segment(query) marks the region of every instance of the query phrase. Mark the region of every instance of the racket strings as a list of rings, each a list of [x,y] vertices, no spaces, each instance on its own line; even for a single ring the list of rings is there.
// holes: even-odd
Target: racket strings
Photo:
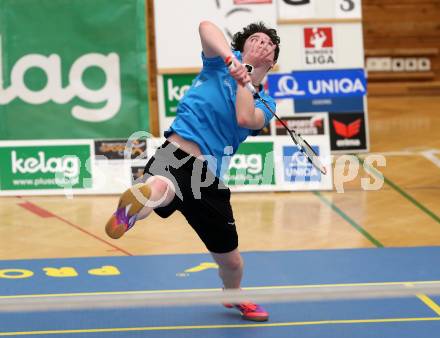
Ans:
[[[305,155],[309,162],[324,174],[326,174],[326,169],[322,164],[317,153],[313,149],[301,136],[301,135],[296,133],[295,131],[290,129],[287,125],[269,106],[266,100],[265,100],[257,93],[253,96],[260,100],[265,106],[282,125],[288,132],[294,142],[298,147],[301,152]]]

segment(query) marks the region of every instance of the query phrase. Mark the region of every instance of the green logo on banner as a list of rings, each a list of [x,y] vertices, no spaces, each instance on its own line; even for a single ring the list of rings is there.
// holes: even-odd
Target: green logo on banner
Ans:
[[[241,144],[236,154],[232,158],[230,163],[229,170],[224,176],[225,182],[229,185],[275,185],[274,167],[273,142],[247,142],[242,144]]]
[[[90,158],[90,145],[63,145],[57,146],[47,145],[45,146],[26,146],[0,147],[0,157],[2,160],[0,163],[0,190],[23,190],[46,189],[81,188],[90,188],[92,175],[88,162]]]
[[[177,110],[177,106],[180,100],[182,99],[186,92],[191,86],[193,81],[197,74],[177,74],[173,75],[163,75],[164,96],[165,108],[165,117],[175,117]]]
[[[0,17],[0,114],[4,123],[0,123],[0,140],[103,138],[126,138],[134,132],[148,129],[148,107],[146,75],[145,12],[143,0],[110,1],[100,0],[76,1],[53,0],[42,3],[38,0],[27,0],[25,6],[22,1],[4,0],[0,6],[0,13],[9,13]],[[46,19],[49,12],[53,20]],[[32,12],[32,20],[28,19]],[[29,125],[33,128],[23,128]]]

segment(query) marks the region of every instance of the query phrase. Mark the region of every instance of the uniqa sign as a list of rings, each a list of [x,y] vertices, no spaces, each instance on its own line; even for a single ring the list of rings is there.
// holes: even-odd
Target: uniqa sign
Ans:
[[[366,83],[363,71],[353,70],[338,71],[332,70],[330,71],[314,71],[294,72],[287,74],[277,74],[269,75],[269,93],[276,98],[300,98],[311,97],[316,98],[321,97],[354,96],[362,96],[366,94]]]

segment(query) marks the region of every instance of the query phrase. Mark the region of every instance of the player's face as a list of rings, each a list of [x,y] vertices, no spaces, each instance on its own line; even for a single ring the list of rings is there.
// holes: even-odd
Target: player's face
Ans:
[[[275,45],[267,34],[261,32],[257,32],[248,37],[243,48],[243,53],[247,53],[252,47],[255,43],[257,47],[257,48],[268,52],[271,50],[271,52],[268,56],[269,59],[273,61],[275,56]]]

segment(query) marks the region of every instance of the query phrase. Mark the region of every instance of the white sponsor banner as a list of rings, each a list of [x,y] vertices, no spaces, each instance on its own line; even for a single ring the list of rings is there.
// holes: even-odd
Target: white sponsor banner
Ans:
[[[94,188],[88,193],[93,194],[120,194],[131,186],[131,168],[134,161],[128,160],[114,160],[100,159],[98,158],[95,162],[94,169],[97,175],[94,181]]]
[[[232,157],[229,170],[224,179],[233,191],[286,191],[309,190],[327,190],[332,189],[332,174],[330,162],[330,148],[327,124],[324,129],[325,133],[318,135],[305,135],[306,140],[319,152],[321,159],[328,169],[328,175],[317,174],[299,154],[295,145],[289,136],[267,136],[251,137],[242,144],[240,150]],[[44,147],[43,152],[50,154],[52,146],[75,145],[86,145],[91,157],[78,157],[82,161],[78,165],[82,171],[80,175],[82,188],[73,188],[67,184],[59,187],[41,188],[34,186],[23,189],[17,188],[0,190],[0,196],[35,195],[63,195],[67,198],[72,198],[77,195],[91,195],[120,194],[132,185],[134,180],[141,175],[148,160],[154,153],[154,149],[163,143],[164,138],[150,138],[148,142],[147,158],[130,160],[120,159],[109,159],[101,155],[95,156],[92,140],[35,141],[0,142],[0,148],[8,148],[8,152],[12,152],[20,147],[32,148],[36,145]],[[2,173],[3,183],[10,178],[11,182],[16,179],[27,181],[32,179],[22,175],[32,174],[33,184],[37,180],[41,181],[48,178],[40,175],[47,174],[50,165],[53,170],[58,170],[56,165],[62,166],[62,155],[58,158],[41,155],[38,156],[26,155],[17,151],[17,156],[9,158],[14,161],[13,166],[21,172],[15,178],[13,171]],[[323,119],[328,123],[326,114],[313,115]],[[74,168],[67,161],[64,170]],[[27,149],[28,153],[33,149]]]
[[[331,19],[338,18],[361,19],[361,0],[277,0],[278,20],[294,20],[317,19]]]
[[[285,98],[287,99],[277,99],[276,102],[277,111],[277,115],[281,117],[287,116],[291,116],[295,114],[294,105],[294,100],[290,98]]]
[[[314,168],[306,158],[302,155],[279,123],[276,126],[276,132],[275,153],[276,158],[278,158],[276,168],[276,179],[280,190],[294,191],[301,190],[331,190],[333,182],[332,166],[331,164],[329,120],[327,113],[306,113],[305,114],[297,115],[284,118],[284,122],[292,129],[296,130],[312,147],[319,156],[321,161],[328,171],[327,175],[324,175]]]
[[[347,68],[364,68],[363,37],[361,23],[351,23],[327,24],[323,24],[295,25],[283,25],[279,26],[278,32],[282,42],[282,50],[278,59],[279,72],[290,72],[296,70],[342,69]]]
[[[277,0],[277,7],[278,19],[284,20],[295,19],[300,19],[315,18],[317,14],[317,0]]]
[[[309,135],[304,137],[310,145],[319,156],[321,162],[327,170],[327,174],[323,175],[319,170],[315,168],[299,150],[289,136],[278,136],[275,145],[275,155],[277,159],[276,172],[277,190],[286,191],[331,190],[333,185],[333,178],[329,137],[328,135]]]
[[[262,21],[272,28],[276,28],[276,9],[275,0],[267,1],[214,0],[187,0],[183,1],[169,0],[156,0],[154,4],[155,10],[155,21],[157,64],[158,69],[171,68],[190,68],[201,67],[201,47],[198,26],[201,21],[208,20],[218,25],[229,39],[238,31],[252,22]]]
[[[359,18],[359,20],[362,16],[362,9],[361,0],[336,0],[335,3],[335,17],[338,18]]]

